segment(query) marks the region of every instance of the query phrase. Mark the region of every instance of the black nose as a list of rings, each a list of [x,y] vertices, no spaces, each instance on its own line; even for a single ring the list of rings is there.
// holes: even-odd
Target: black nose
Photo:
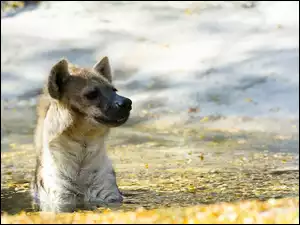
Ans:
[[[130,99],[126,98],[121,98],[123,99],[118,99],[120,100],[116,101],[116,105],[120,108],[131,110],[132,102]]]

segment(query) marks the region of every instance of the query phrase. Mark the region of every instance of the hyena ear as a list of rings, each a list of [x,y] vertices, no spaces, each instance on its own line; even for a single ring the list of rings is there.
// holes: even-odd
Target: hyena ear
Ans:
[[[103,58],[93,66],[93,69],[102,75],[111,83],[112,81],[111,66],[110,68],[109,60],[107,56],[106,56]]]
[[[68,67],[68,63],[66,59],[62,59],[54,65],[51,70],[50,73],[48,80],[48,91],[51,97],[58,100],[62,97],[63,86],[69,75]]]

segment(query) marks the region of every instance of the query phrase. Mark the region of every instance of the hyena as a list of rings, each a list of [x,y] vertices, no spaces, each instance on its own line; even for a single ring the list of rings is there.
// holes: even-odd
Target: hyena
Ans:
[[[32,182],[33,207],[37,210],[55,212],[71,212],[79,208],[94,209],[100,206],[112,204],[122,204],[123,197],[117,185],[115,172],[105,149],[105,140],[111,127],[117,127],[122,125],[128,120],[132,106],[132,101],[128,98],[118,95],[117,90],[112,83],[112,75],[108,58],[106,56],[91,68],[81,68],[73,65],[63,58],[52,67],[45,86],[39,100],[37,107],[37,122],[35,136],[35,144],[37,156],[34,178]]]

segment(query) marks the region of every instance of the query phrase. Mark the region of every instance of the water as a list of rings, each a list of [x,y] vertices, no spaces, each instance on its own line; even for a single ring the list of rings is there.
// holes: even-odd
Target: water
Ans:
[[[29,10],[1,17],[1,151],[2,159],[1,208],[12,213],[23,209],[30,210],[28,191],[28,182],[33,169],[34,155],[32,144],[35,121],[35,101],[52,65],[62,57],[66,57],[73,63],[83,66],[91,66],[104,55],[109,56],[114,74],[114,81],[121,94],[133,99],[133,111],[130,119],[124,127],[113,129],[108,144],[109,152],[116,168],[121,189],[127,194],[125,210],[141,206],[152,208],[159,206],[187,205],[256,198],[299,196],[299,137],[299,2],[258,2],[249,7],[243,2],[123,2],[44,2]]]

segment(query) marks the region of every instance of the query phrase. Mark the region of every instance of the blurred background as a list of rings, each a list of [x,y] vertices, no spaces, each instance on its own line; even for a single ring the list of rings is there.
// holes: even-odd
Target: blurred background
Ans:
[[[123,190],[134,192],[134,187],[139,186],[139,196],[147,197],[135,204],[152,207],[156,204],[184,205],[254,198],[282,197],[299,195],[299,25],[299,2],[213,1],[158,2],[104,1],[99,2],[81,1],[68,2],[20,1],[1,1],[1,152],[32,150],[32,140],[35,123],[35,109],[36,99],[53,64],[63,57],[80,66],[91,67],[104,56],[108,56],[112,67],[114,83],[121,94],[133,99],[132,116],[124,127],[113,129],[109,142],[109,148],[122,183]],[[12,158],[10,163],[0,166],[6,171],[19,171],[21,178],[13,178],[2,174],[1,188],[8,190],[3,199],[16,195],[17,191],[8,188],[6,184],[18,179],[29,180],[31,175],[24,173],[25,162],[18,161],[16,166]],[[205,187],[203,183],[218,179],[205,177],[209,171],[213,173],[220,168],[224,171],[248,171],[250,177],[235,178],[229,172],[221,177],[232,177],[234,181],[229,184],[229,179],[224,178],[220,183]],[[192,170],[189,178],[182,182],[182,189],[188,190],[186,195],[177,196],[174,191],[174,184],[169,187],[165,180],[176,179],[177,174],[188,169]],[[148,188],[152,178],[162,173],[163,168],[165,177],[159,187]],[[217,192],[215,188],[225,184],[233,188]],[[169,194],[157,197],[158,189]],[[261,185],[247,188],[242,183]],[[151,203],[145,202],[150,197],[156,201]],[[146,171],[148,176],[138,176]],[[199,188],[208,191],[197,192]],[[8,206],[8,199],[5,208],[12,210]],[[196,175],[203,172],[202,178]],[[197,195],[189,196],[190,191]],[[264,173],[275,174],[270,177]],[[134,174],[132,179],[128,174]]]

